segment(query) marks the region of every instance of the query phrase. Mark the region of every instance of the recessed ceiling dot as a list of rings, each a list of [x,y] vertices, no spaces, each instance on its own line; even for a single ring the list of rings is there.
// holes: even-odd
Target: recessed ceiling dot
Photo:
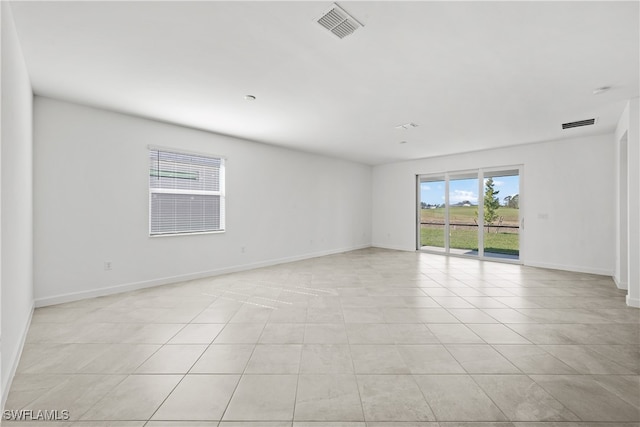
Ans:
[[[400,141],[399,144],[405,144],[408,142],[406,141]]]
[[[593,94],[596,95],[601,94],[610,90],[612,88],[609,86],[602,86],[604,87],[600,87],[593,90]]]

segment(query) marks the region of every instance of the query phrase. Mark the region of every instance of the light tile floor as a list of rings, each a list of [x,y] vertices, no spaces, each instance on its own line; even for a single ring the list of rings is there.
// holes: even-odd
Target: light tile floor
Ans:
[[[624,296],[609,278],[427,254],[368,249],[250,271],[36,309],[6,409],[69,410],[71,423],[7,422],[2,425],[154,427],[170,426],[271,427],[418,427],[477,426],[527,427],[632,426],[640,423],[640,310],[625,307]]]

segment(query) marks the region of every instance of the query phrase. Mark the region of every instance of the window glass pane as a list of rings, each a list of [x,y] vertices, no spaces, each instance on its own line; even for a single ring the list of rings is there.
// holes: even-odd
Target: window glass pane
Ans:
[[[507,259],[519,259],[519,234],[520,230],[519,205],[519,170],[506,170],[497,172],[485,172],[484,189],[484,226],[483,230],[484,254],[487,257]]]
[[[437,250],[444,250],[445,246],[445,182],[444,177],[421,177],[419,190],[420,194],[420,244],[424,249]]]
[[[220,172],[222,159],[216,158],[209,158],[168,152],[154,151],[150,151],[150,188],[178,189],[208,191],[220,191]]]
[[[149,151],[150,225],[150,235],[219,231],[224,230],[224,159],[210,157],[156,150]]]
[[[450,253],[478,256],[478,226],[477,222],[478,210],[478,182],[477,173],[474,174],[458,174],[450,176],[449,185],[449,239]]]

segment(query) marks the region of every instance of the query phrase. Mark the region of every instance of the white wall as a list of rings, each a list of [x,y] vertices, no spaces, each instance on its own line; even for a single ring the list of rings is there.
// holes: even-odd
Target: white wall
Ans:
[[[619,233],[615,241],[617,258],[615,278],[620,287],[628,288],[627,304],[636,307],[640,307],[640,122],[640,100],[636,98],[629,101],[620,119],[615,133],[616,155],[614,166],[616,171],[616,192],[616,229]],[[621,172],[626,170],[626,187],[620,178]],[[626,159],[624,155],[621,157],[620,147],[626,146]],[[626,165],[621,165],[621,160],[626,161]],[[626,220],[626,224],[620,222]]]
[[[416,229],[416,175],[442,172],[514,165],[524,165],[523,178],[523,208],[521,214],[525,219],[525,229],[521,244],[522,259],[526,265],[612,275],[614,270],[614,156],[614,136],[605,135],[540,143],[501,149],[483,151],[376,166],[373,170],[373,246],[415,251]]]
[[[628,139],[629,117],[629,103],[625,109],[619,120],[615,134],[615,153],[614,160],[615,182],[615,261],[614,280],[619,289],[628,289],[628,194]]]
[[[0,406],[4,406],[4,401],[20,355],[33,307],[33,290],[32,261],[33,257],[32,206],[32,90],[13,21],[10,5],[6,2],[1,2],[2,14],[2,65],[1,79],[2,87],[1,116],[2,127],[1,134],[1,224],[1,273],[0,277],[1,307],[1,350],[0,357],[2,401]]]
[[[34,108],[34,179],[35,285],[36,306],[140,287],[370,246],[371,216],[370,166],[303,153],[48,99],[36,96]],[[226,233],[218,234],[149,238],[148,233],[148,144],[226,156]],[[112,261],[113,270],[104,271],[104,261]]]
[[[5,397],[3,376],[2,361],[2,311],[2,232],[2,198],[0,192],[0,411],[4,408]],[[0,31],[0,100],[2,99],[2,87],[3,83],[2,60],[2,31]],[[0,191],[2,183],[1,174],[2,169],[1,164],[2,143],[3,139],[1,134],[2,124],[2,103],[0,102]],[[0,30],[8,25],[5,23],[6,15],[1,12],[5,9],[0,3]]]

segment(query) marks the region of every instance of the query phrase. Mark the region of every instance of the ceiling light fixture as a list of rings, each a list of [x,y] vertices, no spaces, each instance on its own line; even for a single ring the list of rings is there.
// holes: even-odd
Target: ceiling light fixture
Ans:
[[[418,124],[411,122],[409,123],[403,124],[396,126],[395,125],[395,129],[404,130],[411,129],[409,128],[414,128],[418,127]]]
[[[245,94],[244,99],[248,101],[252,101],[256,100],[256,97],[252,95],[246,95]]]

